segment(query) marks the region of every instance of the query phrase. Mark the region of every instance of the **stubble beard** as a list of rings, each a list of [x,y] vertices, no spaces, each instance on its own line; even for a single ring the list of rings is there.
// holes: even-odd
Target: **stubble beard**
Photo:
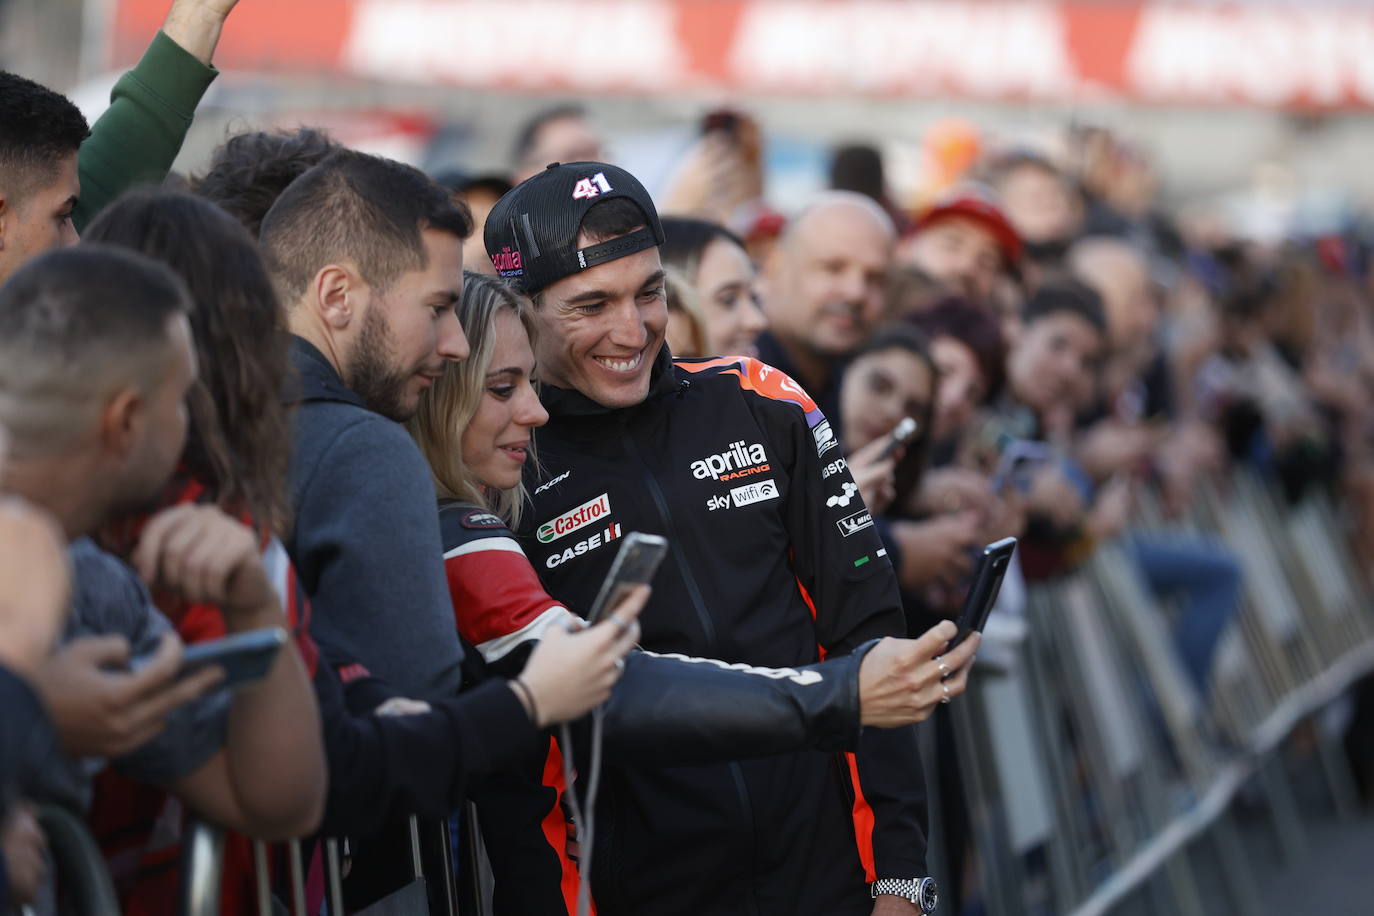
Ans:
[[[394,348],[389,330],[379,311],[375,308],[368,310],[353,354],[348,366],[347,381],[349,386],[365,403],[369,409],[396,422],[406,422],[415,412],[415,405],[404,405],[404,390],[409,377],[398,372],[393,365]]]

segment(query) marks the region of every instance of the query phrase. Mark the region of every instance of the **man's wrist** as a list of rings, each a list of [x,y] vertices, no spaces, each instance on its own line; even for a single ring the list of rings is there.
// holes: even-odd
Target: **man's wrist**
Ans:
[[[221,608],[227,632],[234,633],[284,625],[284,615],[274,599],[246,609],[237,609]]]
[[[203,64],[209,66],[221,35],[227,14],[198,3],[177,2],[172,5],[161,29],[165,35]]]

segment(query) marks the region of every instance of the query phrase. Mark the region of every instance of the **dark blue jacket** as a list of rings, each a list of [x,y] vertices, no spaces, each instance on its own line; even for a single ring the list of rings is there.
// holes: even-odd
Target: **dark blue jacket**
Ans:
[[[428,464],[402,426],[368,409],[315,346],[293,336],[291,358],[300,386],[286,398],[295,405],[290,484],[294,522],[285,544],[312,605],[312,631],[319,642],[332,647],[344,658],[363,660],[370,672],[408,696],[423,699],[451,696],[461,687],[463,657],[445,579],[435,493]]]

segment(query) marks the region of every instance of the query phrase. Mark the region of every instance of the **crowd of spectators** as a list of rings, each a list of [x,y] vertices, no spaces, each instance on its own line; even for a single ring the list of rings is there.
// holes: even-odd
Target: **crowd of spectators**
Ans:
[[[911,724],[933,716],[937,755],[955,756],[945,704],[964,690],[978,638],[943,654],[979,548],[1014,535],[1020,550],[993,625],[1015,628],[1025,584],[1065,576],[1111,542],[1164,607],[1189,687],[1205,699],[1218,646],[1243,601],[1242,565],[1228,546],[1184,530],[1197,493],[1245,466],[1293,505],[1315,492],[1334,499],[1362,570],[1374,563],[1374,352],[1368,253],[1352,235],[1260,244],[1170,215],[1147,156],[1110,130],[1078,126],[1035,148],[996,143],[916,204],[898,199],[872,146],[836,149],[830,187],[788,215],[769,204],[760,125],[741,111],[713,111],[656,205],[577,106],[554,107],[519,130],[507,174],[435,174],[348,149],[320,130],[245,131],[227,138],[197,174],[168,179],[235,0],[174,0],[164,26],[94,126],[61,94],[0,72],[0,797],[4,799],[0,900],[56,912],[64,889],[47,864],[34,805],[61,805],[88,820],[128,912],[172,912],[186,812],[231,830],[222,893],[226,913],[249,911],[256,839],[348,836],[350,906],[365,906],[406,882],[405,819],[446,820],[475,801],[496,882],[495,912],[575,914],[593,892],[600,912],[922,912],[903,884],[926,876],[927,790]],[[622,534],[656,527],[674,542],[659,589],[630,591],[595,626],[582,622]],[[221,667],[184,668],[187,645],[280,628],[287,636],[260,678],[225,690]],[[940,767],[948,911],[959,912],[969,838],[956,765]],[[584,773],[597,784],[603,726],[609,771],[604,852],[588,881],[577,802]]]

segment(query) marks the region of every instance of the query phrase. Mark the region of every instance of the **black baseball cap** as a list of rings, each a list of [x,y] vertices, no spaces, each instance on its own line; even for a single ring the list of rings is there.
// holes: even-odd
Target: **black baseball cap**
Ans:
[[[626,170],[601,162],[563,163],[555,163],[514,188],[498,201],[488,216],[484,233],[485,247],[499,276],[527,295],[534,295],[556,282],[581,271],[664,243],[664,233],[655,205],[641,183]],[[596,204],[614,198],[626,198],[638,206],[645,218],[645,226],[621,237],[579,249],[576,238],[587,211]]]

